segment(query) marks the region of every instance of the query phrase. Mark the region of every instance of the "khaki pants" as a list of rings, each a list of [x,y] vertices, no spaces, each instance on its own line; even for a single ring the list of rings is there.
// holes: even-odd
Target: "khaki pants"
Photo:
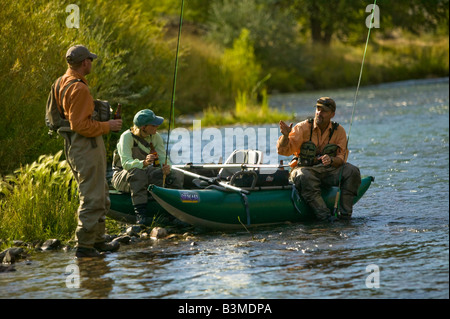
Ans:
[[[331,213],[321,196],[321,187],[330,187],[339,185],[339,177],[342,167],[336,168],[319,164],[311,167],[298,167],[293,169],[290,177],[300,194],[309,206],[313,209],[317,219],[324,220],[329,217]],[[341,215],[343,219],[349,219],[352,214],[353,200],[356,195],[361,182],[360,172],[358,168],[349,163],[345,163],[342,171],[341,184],[341,196],[339,208]]]
[[[133,205],[137,205],[146,204],[148,201],[148,186],[151,184],[162,186],[163,176],[162,168],[158,168],[149,166],[147,168],[141,169],[136,168],[129,171],[122,169],[114,172],[111,182],[114,188],[120,191],[131,193],[131,197]],[[184,175],[177,171],[172,171],[166,178],[166,187],[180,189],[183,187]]]
[[[76,236],[78,247],[92,248],[96,242],[104,242],[105,238],[105,222],[106,214],[110,208],[109,188],[106,178],[106,152],[102,136],[91,138],[87,138],[77,133],[63,133],[65,140],[65,154],[73,173],[74,177],[78,184],[78,189],[80,204],[78,210],[78,225],[76,231]]]

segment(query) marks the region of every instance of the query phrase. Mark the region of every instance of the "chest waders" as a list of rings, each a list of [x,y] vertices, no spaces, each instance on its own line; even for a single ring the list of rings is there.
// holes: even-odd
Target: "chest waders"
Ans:
[[[340,124],[336,122],[332,122],[332,126],[329,138],[328,143],[321,152],[317,152],[317,146],[312,142],[313,124],[314,119],[307,119],[311,126],[310,133],[310,139],[302,144],[300,150],[298,163],[297,165],[302,167],[315,165],[320,162],[316,158],[326,154],[334,158],[337,154],[338,145],[329,143],[332,137],[334,132]]]

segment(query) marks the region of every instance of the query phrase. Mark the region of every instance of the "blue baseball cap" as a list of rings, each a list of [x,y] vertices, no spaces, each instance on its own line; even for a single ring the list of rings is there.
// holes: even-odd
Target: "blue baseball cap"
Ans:
[[[137,127],[141,127],[147,125],[160,125],[163,123],[164,119],[163,117],[156,116],[152,110],[148,109],[144,109],[136,113],[134,117],[133,122]]]

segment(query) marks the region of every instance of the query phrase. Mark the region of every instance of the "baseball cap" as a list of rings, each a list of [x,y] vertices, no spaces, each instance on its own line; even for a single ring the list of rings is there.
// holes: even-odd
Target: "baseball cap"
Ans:
[[[83,61],[88,58],[91,58],[92,60],[97,58],[96,54],[90,52],[85,46],[81,45],[76,45],[69,48],[66,54],[66,59],[69,64],[78,63]]]
[[[322,97],[318,99],[316,103],[316,107],[319,106],[326,107],[332,111],[333,112],[335,112],[336,108],[336,104],[334,100],[329,97]]]
[[[160,125],[163,123],[164,119],[163,117],[156,116],[152,110],[148,109],[144,109],[136,113],[134,117],[133,122],[137,127],[141,127],[147,125]]]

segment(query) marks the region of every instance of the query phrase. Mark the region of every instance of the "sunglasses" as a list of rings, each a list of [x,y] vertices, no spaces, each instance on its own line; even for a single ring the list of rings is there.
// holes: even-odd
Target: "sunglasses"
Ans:
[[[333,106],[333,104],[331,100],[329,99],[320,99],[320,97],[317,101],[317,104],[321,104],[329,107],[332,106]]]

